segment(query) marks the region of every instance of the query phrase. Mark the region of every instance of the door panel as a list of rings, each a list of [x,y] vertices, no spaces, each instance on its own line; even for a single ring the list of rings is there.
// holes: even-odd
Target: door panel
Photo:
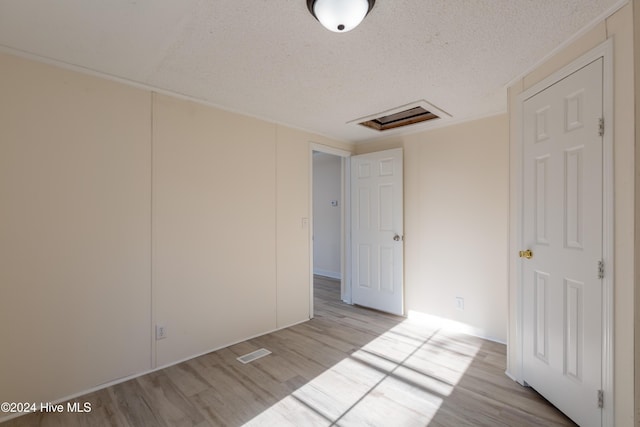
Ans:
[[[352,302],[356,304],[396,314],[403,315],[403,192],[402,149],[395,149],[352,157],[351,191],[358,199],[353,205],[352,224],[353,271]]]
[[[602,57],[525,101],[523,123],[523,188],[524,192],[523,243],[534,253],[531,259],[522,258],[523,286],[523,379],[581,426],[601,426],[602,410],[598,407],[597,392],[601,389],[602,359],[602,282],[597,273],[597,263],[602,258],[603,228],[602,170],[603,140],[599,132],[599,120],[602,116]]]

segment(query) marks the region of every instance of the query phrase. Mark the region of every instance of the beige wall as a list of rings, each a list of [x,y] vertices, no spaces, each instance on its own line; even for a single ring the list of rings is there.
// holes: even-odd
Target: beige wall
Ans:
[[[635,247],[634,242],[634,171],[635,167],[634,140],[635,131],[634,118],[634,75],[633,20],[632,5],[628,4],[519,81],[514,83],[509,89],[509,102],[511,112],[521,93],[606,40],[612,37],[614,42],[614,136],[615,228],[614,233],[615,247],[614,320],[615,372],[614,376],[615,394],[615,424],[622,426],[632,425],[634,420],[634,272]],[[516,266],[517,242],[517,191],[511,188],[511,217],[510,266]],[[510,270],[510,307],[516,308],[517,282],[515,268]],[[517,376],[518,368],[513,362],[518,359],[516,345],[510,345],[508,354],[509,364],[508,370]],[[510,310],[509,343],[516,343],[516,311]],[[512,154],[518,152],[514,147],[517,142],[515,117],[511,114],[510,118]],[[511,183],[517,182],[517,158],[513,154]]]
[[[150,193],[151,179],[150,93],[121,85],[1,54],[0,110],[0,402],[47,402],[151,367]]]
[[[310,262],[310,227],[309,223],[310,211],[310,146],[299,142],[309,140],[309,136],[299,131],[278,126],[277,131],[277,217],[277,303],[277,327],[285,327],[309,318],[311,281]]]
[[[0,401],[53,401],[123,378],[308,319],[310,304],[310,233],[301,220],[310,216],[310,142],[348,150],[348,144],[217,109],[7,55],[0,55],[0,95],[0,284]],[[155,322],[166,325],[168,338],[158,341],[154,340]]]
[[[404,147],[405,211],[405,305],[409,314],[434,316],[466,326],[463,330],[498,341],[506,341],[507,305],[508,141],[507,115],[500,115],[488,118],[400,137],[358,145],[358,154],[396,147]],[[455,297],[464,297],[464,310],[457,310],[455,303]]]
[[[276,125],[164,96],[153,95],[153,292],[155,321],[164,323],[169,338],[157,341],[157,365],[161,366],[276,328]]]

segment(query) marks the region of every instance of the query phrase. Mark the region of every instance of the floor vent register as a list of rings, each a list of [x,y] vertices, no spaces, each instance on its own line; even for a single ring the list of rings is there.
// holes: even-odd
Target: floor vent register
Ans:
[[[264,348],[262,348],[242,356],[238,357],[237,360],[244,364],[247,364],[258,359],[267,355],[271,354],[271,351],[268,350]]]

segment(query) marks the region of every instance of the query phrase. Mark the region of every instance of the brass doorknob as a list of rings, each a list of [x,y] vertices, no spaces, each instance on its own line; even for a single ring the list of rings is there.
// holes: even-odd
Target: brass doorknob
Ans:
[[[529,249],[523,251],[519,251],[519,256],[522,258],[531,259],[533,256],[533,252]]]

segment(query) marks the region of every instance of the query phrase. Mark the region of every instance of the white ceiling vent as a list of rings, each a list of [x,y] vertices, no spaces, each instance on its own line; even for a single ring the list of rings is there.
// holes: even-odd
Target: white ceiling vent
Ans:
[[[394,129],[438,119],[451,117],[448,113],[430,104],[423,100],[399,107],[379,113],[364,117],[348,122],[349,124],[355,123],[377,131],[384,131]]]

